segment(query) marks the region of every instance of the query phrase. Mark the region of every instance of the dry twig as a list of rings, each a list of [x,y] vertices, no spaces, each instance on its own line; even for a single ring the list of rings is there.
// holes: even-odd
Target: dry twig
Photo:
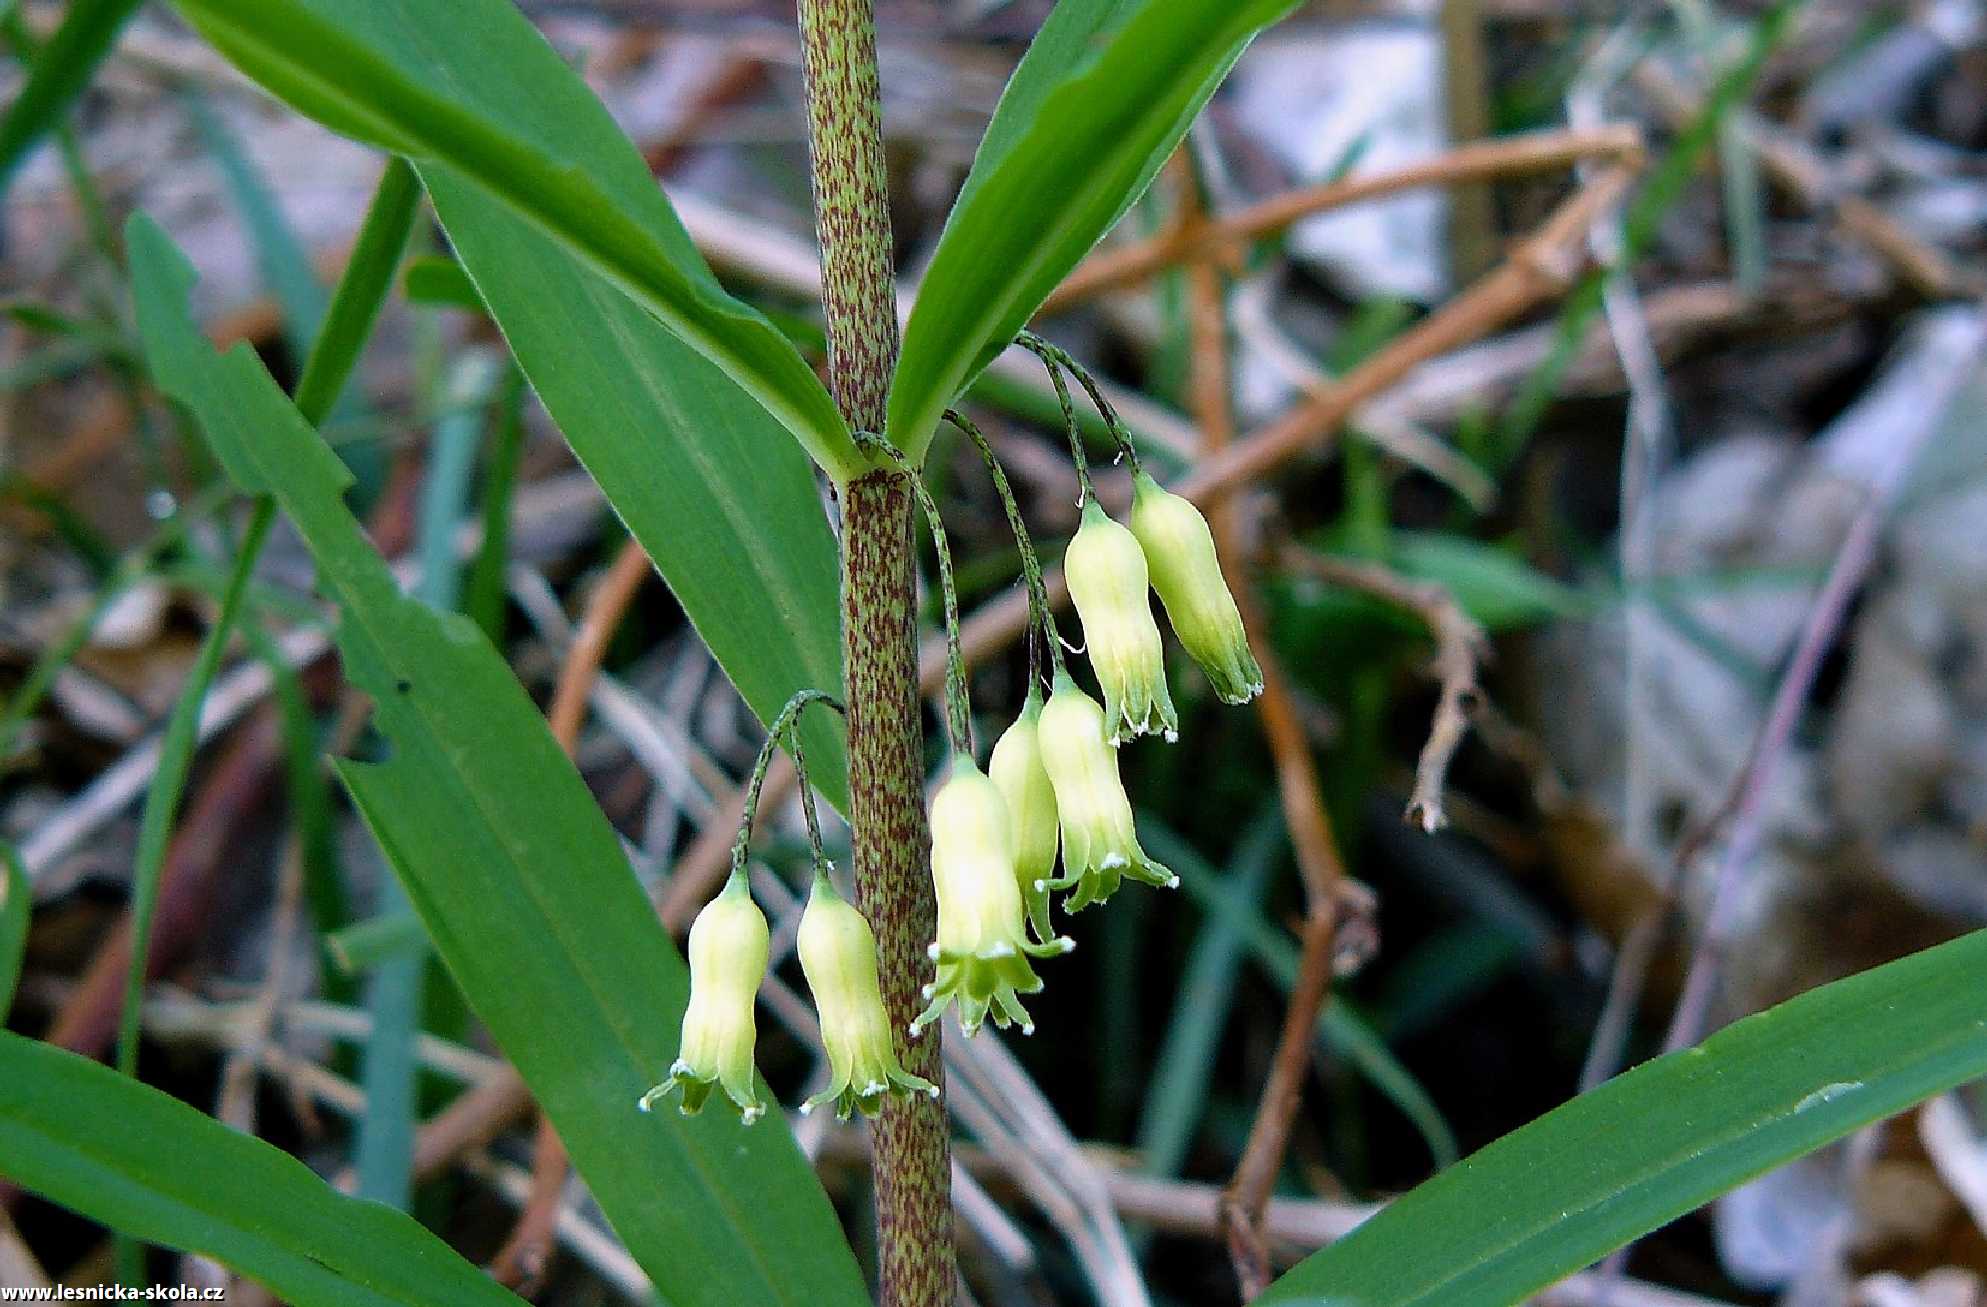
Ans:
[[[1438,584],[1413,581],[1380,567],[1291,547],[1280,554],[1286,565],[1336,585],[1359,590],[1415,614],[1436,638],[1437,650],[1433,669],[1440,683],[1440,694],[1428,737],[1417,762],[1414,785],[1403,816],[1429,834],[1446,824],[1442,797],[1450,761],[1471,725],[1480,691],[1477,678],[1478,664],[1488,655],[1484,631],[1464,613],[1447,590]]]
[[[1635,123],[1621,123],[1588,130],[1551,130],[1467,143],[1434,158],[1384,173],[1338,180],[1277,195],[1229,215],[1203,221],[1182,221],[1157,237],[1093,254],[1072,272],[1042,306],[1041,314],[1056,313],[1101,293],[1138,282],[1169,266],[1189,261],[1231,264],[1235,245],[1283,230],[1310,215],[1411,189],[1456,184],[1554,170],[1588,158],[1640,163],[1642,135]]]

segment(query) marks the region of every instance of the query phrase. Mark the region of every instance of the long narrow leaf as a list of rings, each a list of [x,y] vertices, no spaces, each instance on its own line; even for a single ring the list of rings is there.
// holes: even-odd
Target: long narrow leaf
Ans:
[[[244,490],[274,494],[312,553],[322,589],[340,606],[337,640],[349,678],[372,696],[393,756],[381,765],[341,765],[341,773],[459,985],[550,1116],[602,1208],[665,1299],[676,1304],[855,1304],[865,1300],[860,1275],[820,1185],[778,1115],[748,1129],[715,1109],[691,1120],[636,1112],[635,1099],[667,1069],[687,995],[687,972],[636,881],[615,835],[524,691],[472,621],[405,597],[340,497],[350,478],[243,345],[219,356],[188,318],[192,271],[156,225],[140,216],[128,231],[140,325],[158,381],[193,412],[222,463]]]
[[[1404,1307],[1408,1304],[1510,1304],[1760,1173],[1966,1080],[1987,1074],[1987,930],[1815,990],[1730,1027],[1693,1049],[1653,1060],[1587,1093],[1442,1172],[1279,1280],[1259,1302]]]
[[[974,165],[948,220],[907,326],[890,399],[888,428],[894,444],[921,455],[943,411],[1024,325],[1053,289],[1140,195],[1253,35],[1291,10],[1295,0],[1060,0],[1013,75],[977,152]]]
[[[841,688],[839,597],[836,549],[808,461],[738,387],[543,233],[444,169],[426,164],[422,173],[454,248],[508,339],[520,365],[577,455],[657,567],[717,660],[761,720],[769,723],[796,690]],[[831,713],[804,717],[803,736],[813,782],[845,812],[846,768],[840,721]]]
[[[763,316],[724,291],[703,261],[637,152],[574,71],[508,0],[366,0],[177,0],[183,14],[238,66],[292,106],[343,134],[424,163],[442,164],[504,201],[653,313],[675,334],[749,393],[832,474],[842,479],[866,467],[830,397],[807,364]]]
[[[140,0],[73,0],[60,27],[36,55],[27,81],[0,119],[0,191],[28,152],[62,117],[108,52],[125,23],[137,8]]]
[[[32,891],[17,851],[10,843],[0,841],[0,1027],[4,1027],[19,980],[32,908]]]
[[[298,1307],[518,1307],[519,1301],[410,1218],[379,1205],[340,1196],[300,1162],[259,1140],[227,1127],[178,1101],[81,1057],[14,1034],[0,1032],[0,1174],[92,1219],[145,1241],[210,1256],[258,1281]]]

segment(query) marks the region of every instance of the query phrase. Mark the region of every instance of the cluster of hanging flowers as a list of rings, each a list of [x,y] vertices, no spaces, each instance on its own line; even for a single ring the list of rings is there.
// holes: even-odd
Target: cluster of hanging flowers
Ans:
[[[1060,397],[1081,493],[1082,522],[1064,557],[1065,574],[1103,704],[1082,689],[1067,667],[1037,556],[1004,472],[983,434],[956,412],[945,417],[971,438],[986,462],[1017,540],[1031,608],[1029,688],[1021,712],[996,743],[984,773],[974,755],[949,549],[937,508],[906,456],[873,436],[858,439],[908,472],[937,546],[949,649],[945,716],[951,760],[930,801],[931,869],[939,916],[925,1006],[905,1033],[913,1038],[952,1007],[969,1037],[987,1020],[1031,1034],[1034,1025],[1020,999],[1044,988],[1034,963],[1074,947],[1052,927],[1053,895],[1070,913],[1110,899],[1126,879],[1171,889],[1179,878],[1142,849],[1119,769],[1119,746],[1144,734],[1177,740],[1178,716],[1168,688],[1154,593],[1178,639],[1225,703],[1244,704],[1262,691],[1262,678],[1204,518],[1189,501],[1164,489],[1142,469],[1127,433],[1091,377],[1064,351],[1026,334],[1017,341],[1045,362]],[[889,1095],[938,1094],[933,1084],[906,1071],[880,995],[874,937],[862,914],[837,893],[828,875],[793,721],[806,702],[833,700],[805,691],[776,719],[753,776],[729,885],[701,913],[690,934],[691,995],[670,1077],[642,1098],[643,1109],[680,1086],[682,1111],[695,1113],[719,1084],[748,1123],[763,1112],[752,1068],[754,996],[768,964],[767,926],[745,887],[745,852],[754,805],[774,746],[787,734],[799,774],[816,873],[796,944],[820,1017],[831,1082],[800,1110],[834,1102],[839,1115],[874,1114]],[[1108,516],[1091,485],[1064,371],[1084,385],[1133,471],[1135,496],[1127,525]],[[1044,701],[1037,648],[1047,648],[1049,693]]]

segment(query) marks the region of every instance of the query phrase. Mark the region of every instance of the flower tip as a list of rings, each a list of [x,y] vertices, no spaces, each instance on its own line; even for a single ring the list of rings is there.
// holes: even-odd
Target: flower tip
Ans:
[[[814,1108],[815,1102],[811,1099],[802,1103],[798,1109],[799,1113],[803,1116],[809,1116]]]
[[[1022,1035],[1031,1037],[1035,1030],[1034,1024],[1030,1022],[1022,1025],[1021,1030]]]
[[[761,1104],[754,1104],[741,1109],[741,1124],[749,1126],[753,1124],[765,1114],[766,1108]]]
[[[1168,729],[1164,731],[1164,738],[1166,742],[1170,744],[1178,742],[1179,736],[1179,732],[1175,729]]]
[[[1176,874],[1170,874],[1163,887],[1169,889],[1173,889],[1178,888],[1181,882],[1180,877]]]
[[[935,940],[928,945],[926,952],[928,958],[933,961],[939,960],[941,950],[938,942]]]
[[[932,984],[927,984],[921,987],[920,996],[928,1001],[932,998],[935,992],[935,986]]]

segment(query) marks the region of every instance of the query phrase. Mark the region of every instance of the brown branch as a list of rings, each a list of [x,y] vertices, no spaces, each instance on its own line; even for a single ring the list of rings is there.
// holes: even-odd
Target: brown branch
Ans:
[[[1275,656],[1246,568],[1248,524],[1244,520],[1245,503],[1231,499],[1214,504],[1210,523],[1225,573],[1264,676],[1257,709],[1277,772],[1281,804],[1309,901],[1303,962],[1291,994],[1273,1063],[1242,1157],[1219,1204],[1222,1225],[1245,1301],[1263,1291],[1270,1279],[1269,1252],[1263,1229],[1266,1208],[1300,1103],[1310,1037],[1330,990],[1341,903],[1355,899],[1337,846],[1308,741],[1280,662]],[[1209,454],[1229,448],[1234,436],[1226,297],[1220,267],[1204,256],[1190,264],[1190,404]],[[1190,236],[1205,227],[1195,179],[1187,176],[1182,187],[1183,228]]]
[[[1287,1148],[1289,1132],[1301,1100],[1302,1084],[1308,1065],[1310,1039],[1328,995],[1333,969],[1336,912],[1329,907],[1311,910],[1306,920],[1300,969],[1289,1000],[1271,1068],[1242,1159],[1220,1199],[1222,1227],[1245,1302],[1267,1289],[1271,1274],[1269,1251],[1263,1232],[1264,1214]]]
[[[590,596],[580,625],[565,653],[547,715],[549,729],[569,757],[574,755],[588,700],[613,635],[652,568],[648,556],[632,536],[624,542],[611,567]],[[504,1285],[530,1294],[540,1285],[556,1241],[559,1204],[569,1170],[569,1156],[550,1118],[541,1111],[535,1140],[529,1195],[508,1238],[493,1260],[491,1273]]]
[[[1484,631],[1464,613],[1449,592],[1438,584],[1414,581],[1375,565],[1326,556],[1292,546],[1281,552],[1284,563],[1335,585],[1358,590],[1413,613],[1428,628],[1438,644],[1433,670],[1440,684],[1440,694],[1427,740],[1418,758],[1413,788],[1403,818],[1431,834],[1447,823],[1442,802],[1446,776],[1452,757],[1469,729],[1479,694],[1477,666],[1488,655]]]
[[[1595,157],[1639,165],[1642,153],[1642,136],[1636,124],[1624,123],[1583,130],[1554,130],[1468,143],[1434,158],[1391,171],[1330,182],[1274,196],[1238,212],[1196,224],[1177,224],[1154,238],[1093,254],[1075,269],[1048,298],[1039,314],[1053,314],[1106,291],[1138,282],[1169,266],[1190,260],[1228,262],[1234,245],[1283,230],[1309,215],[1406,190],[1548,171]]]

